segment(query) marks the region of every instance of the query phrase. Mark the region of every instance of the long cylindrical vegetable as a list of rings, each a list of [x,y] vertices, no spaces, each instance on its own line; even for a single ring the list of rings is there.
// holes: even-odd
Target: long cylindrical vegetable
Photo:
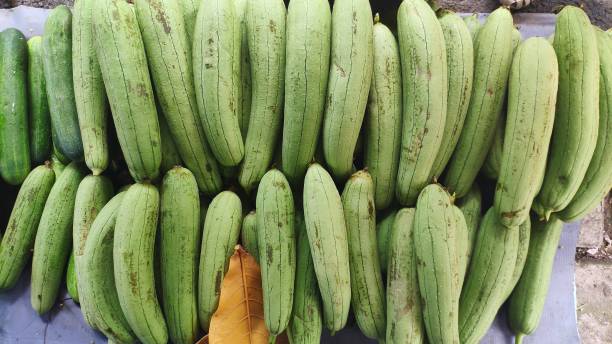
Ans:
[[[593,210],[602,199],[609,191],[612,186],[612,160],[609,155],[612,144],[612,36],[608,36],[602,31],[596,29],[600,59],[599,114],[599,131],[595,151],[580,187],[570,203],[558,216],[565,222],[572,222],[580,219]]]
[[[241,230],[241,242],[247,252],[253,256],[258,263],[259,261],[259,253],[257,237],[256,213],[255,211],[251,211],[244,217]]]
[[[81,266],[82,281],[80,285],[80,296],[91,303],[90,314],[95,321],[96,327],[109,338],[109,341],[113,340],[119,343],[136,343],[136,338],[127,321],[121,308],[115,284],[114,266],[110,263],[113,259],[113,250],[116,216],[126,192],[121,192],[111,199],[101,210],[91,226],[89,235],[83,251]]]
[[[78,0],[74,3],[72,23],[72,55],[74,94],[84,152],[85,162],[94,175],[99,175],[108,167],[109,159],[107,132],[107,119],[108,113],[105,89],[95,49],[95,36],[93,30],[93,16],[98,15],[94,12],[95,0]]]
[[[507,286],[507,292],[504,297],[505,301],[510,295],[517,284],[520,278],[525,265],[526,259],[528,254],[531,232],[531,218],[528,218],[524,223],[519,226],[519,241],[518,245],[517,256],[511,280]],[[534,221],[538,221],[535,218]]]
[[[37,231],[32,262],[31,291],[31,305],[38,314],[43,314],[49,311],[56,301],[72,245],[72,226],[76,194],[80,182],[85,176],[85,171],[78,162],[73,162],[66,167],[53,186],[46,201],[40,220]]]
[[[248,192],[253,189],[266,172],[273,157],[277,139],[281,130],[285,67],[285,21],[286,9],[282,0],[247,0],[246,13],[246,26],[249,55],[251,67],[252,92],[248,131],[246,136],[244,158],[238,179],[241,186]]]
[[[169,129],[166,121],[164,117],[160,115],[159,119],[161,152],[160,173],[164,174],[168,171],[173,167],[182,164],[182,161],[177,149],[175,142]]]
[[[531,204],[538,191],[545,169],[550,140],[553,128],[555,105],[557,97],[558,70],[555,52],[550,44],[543,38],[531,38],[520,44],[515,53],[510,74],[508,96],[508,109],[505,130],[504,145],[500,173],[496,186],[494,206],[501,223],[508,227],[521,225],[528,218]]]
[[[303,198],[304,214],[309,243],[322,300],[324,325],[334,334],[345,326],[350,306],[351,294],[348,245],[346,223],[341,199],[331,176],[323,167],[315,163],[310,166],[305,176]]]
[[[197,18],[194,35],[193,51],[195,91],[201,122],[212,152],[222,166],[237,166],[244,157],[244,144],[240,129],[239,119],[242,112],[242,91],[240,71],[241,36],[240,23],[233,1],[218,0],[206,2],[206,6],[201,6]]]
[[[474,41],[475,42],[477,34],[482,26],[482,25],[479,19],[479,14],[477,13],[472,13],[474,14],[464,17],[463,19],[470,33],[473,42]]]
[[[394,199],[396,181],[399,159],[401,136],[402,110],[401,67],[398,45],[392,32],[383,24],[377,21],[373,28],[373,72],[365,121],[365,148],[364,163],[372,177],[375,188],[375,205],[377,210],[382,210],[388,207]]]
[[[521,344],[523,336],[533,333],[539,324],[548,292],[553,265],[564,223],[553,215],[548,222],[534,221],[532,229],[526,263],[518,283],[509,299],[508,316],[509,325],[516,336],[516,343]]]
[[[240,25],[240,31],[241,35],[240,44],[240,59],[241,65],[240,67],[242,103],[241,107],[242,111],[238,114],[241,133],[243,140],[246,140],[249,124],[252,97],[252,90],[251,69],[248,42],[248,35],[246,26],[247,0],[233,0],[236,7],[236,15]]]
[[[109,101],[121,149],[131,175],[137,181],[145,181],[153,179],[158,176],[161,158],[160,135],[158,120],[143,43],[135,12],[131,4],[121,0],[101,0],[96,2],[94,10],[96,14],[93,19],[96,42],[96,51]]]
[[[24,181],[30,171],[30,150],[27,100],[28,50],[25,36],[18,29],[10,28],[0,32],[0,159],[0,175],[5,182],[12,185],[19,185]]]
[[[179,2],[174,0],[135,0],[135,9],[157,99],[179,154],[186,167],[192,171],[201,190],[208,195],[213,195],[221,191],[221,180],[217,164],[210,151],[198,115],[198,107],[195,94],[190,43],[187,39],[186,29]],[[198,40],[194,44],[194,50],[199,51]]]
[[[456,250],[458,271],[456,276],[458,280],[457,285],[457,293],[459,296],[461,291],[468,267],[471,250],[469,238],[470,232],[464,215],[460,208],[453,206],[453,210],[456,229]]]
[[[258,188],[256,203],[256,217],[258,250],[263,256],[259,257],[262,281],[263,297],[264,320],[271,337],[275,337],[285,330],[289,322],[293,303],[294,284],[296,267],[296,255],[295,214],[293,196],[288,182],[284,175],[278,170],[272,169],[264,175]]]
[[[403,205],[414,205],[420,192],[430,181],[430,177],[435,160],[441,144],[447,115],[448,82],[446,50],[442,28],[435,14],[427,2],[423,0],[403,1],[398,11],[398,34],[402,68],[403,105],[402,136],[396,194],[399,203]]]
[[[185,26],[188,42],[193,42],[193,37],[196,20],[200,5],[202,1],[196,0],[179,0],[179,4],[181,5]]]
[[[455,215],[451,203],[450,195],[439,184],[431,184],[422,191],[418,199],[413,228],[414,249],[415,249],[419,289],[421,297],[423,310],[422,310],[427,336],[432,343],[459,343],[458,320],[459,316],[457,275],[459,270],[456,248],[457,242]]]
[[[200,253],[198,284],[198,315],[201,328],[208,333],[211,317],[218,307],[221,285],[229,263],[229,259],[232,255],[239,236],[242,218],[242,205],[239,197],[231,191],[223,191],[214,198],[209,206],[203,226],[203,234]]]
[[[373,60],[373,40],[372,13],[369,2],[365,0],[336,0],[333,7],[331,23],[332,27],[331,44],[331,62],[328,81],[327,96],[322,136],[325,161],[335,179],[346,180],[352,172],[353,156],[363,119],[372,76]]]
[[[155,186],[148,184],[135,183],[128,188],[117,211],[113,247],[113,257],[115,284],[120,305],[128,323],[140,341],[147,343],[165,343],[169,340],[165,321],[157,298],[154,274],[154,251],[159,210],[159,193]]]
[[[349,262],[351,281],[351,303],[357,323],[363,334],[368,337],[381,339],[385,338],[386,328],[385,295],[376,242],[376,218],[374,200],[374,182],[367,171],[358,171],[350,177],[345,186],[342,195],[342,200],[346,223],[349,252]]]
[[[296,212],[296,219],[295,223],[297,238],[297,248],[295,285],[293,305],[290,323],[287,329],[287,335],[291,344],[319,344],[322,331],[322,312],[320,298],[316,276],[303,215],[301,212]]]
[[[0,246],[0,290],[10,289],[16,284],[31,255],[36,233],[47,198],[55,181],[55,175],[50,165],[46,164],[33,169],[23,183],[18,193],[5,230]]]
[[[415,214],[415,208],[405,208],[398,211],[391,228],[391,237],[389,241],[389,261],[387,275],[387,318],[386,343],[391,344],[399,344],[410,343],[417,344],[424,343],[426,339],[422,310],[421,297],[417,275],[417,262],[415,251],[413,233],[413,226]]]
[[[474,78],[471,97],[463,128],[457,144],[448,166],[444,184],[460,198],[468,192],[486,158],[491,143],[494,137],[496,124],[503,104],[512,57],[512,49],[511,40],[513,28],[512,16],[508,9],[501,7],[491,13],[477,35],[474,51]]]
[[[376,230],[376,238],[379,260],[382,272],[387,273],[389,250],[389,242],[391,238],[392,228],[397,212],[395,209],[387,214],[378,222]]]
[[[478,186],[475,182],[469,192],[462,198],[457,201],[457,205],[462,212],[464,216],[468,230],[468,266],[471,258],[474,245],[475,244],[480,222],[482,216],[481,211],[482,196]]]
[[[498,219],[494,208],[490,208],[485,215],[480,226],[470,265],[463,288],[459,305],[459,330],[462,343],[478,343],[486,333],[507,296],[506,292],[512,279],[518,252],[519,238],[519,227],[506,228]]]
[[[32,162],[38,164],[42,163],[50,158],[52,150],[51,129],[51,122],[47,97],[44,72],[42,52],[42,36],[34,36],[28,40],[28,83],[27,87],[28,95],[28,101],[30,140],[30,153]]]
[[[48,104],[53,128],[57,135],[55,139],[58,150],[72,160],[79,160],[83,158],[83,145],[80,132],[75,97],[73,79],[72,50],[72,15],[70,9],[64,5],[59,5],[50,12],[45,23],[44,34],[42,39],[43,61]]]
[[[559,84],[554,126],[545,176],[540,191],[532,207],[540,217],[548,219],[551,213],[560,211],[569,204],[581,185],[596,147],[599,118],[598,98],[599,94],[599,59],[596,35],[588,17],[581,8],[566,6],[557,16],[553,46],[557,55],[559,68]]]
[[[455,13],[448,11],[443,11],[439,16],[439,21],[443,32],[446,49],[446,53],[448,80],[448,88],[446,118],[440,148],[436,156],[431,175],[435,177],[440,177],[452,155],[462,130],[471,97],[474,72],[474,46],[470,32],[465,22]]]
[[[200,206],[197,183],[194,176],[188,169],[181,167],[175,167],[166,173],[161,188],[160,245],[162,292],[164,313],[168,325],[169,337],[173,343],[182,344],[189,344],[194,343],[198,340],[199,325],[197,315],[197,278],[199,253],[201,233],[200,224]]]
[[[78,287],[78,283],[75,269],[74,252],[72,252],[69,258],[66,271],[66,286],[68,294],[72,300],[76,303],[80,303],[79,296]]]
[[[284,119],[282,141],[282,170],[292,184],[301,184],[309,163],[312,161],[315,151],[323,117],[329,71],[331,28],[331,12],[328,0],[294,0],[289,3],[287,15],[287,31],[285,81]]]

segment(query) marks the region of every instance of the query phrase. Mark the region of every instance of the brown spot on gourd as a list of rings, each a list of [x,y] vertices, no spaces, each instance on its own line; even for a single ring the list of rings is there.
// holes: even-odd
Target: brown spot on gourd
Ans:
[[[374,204],[370,199],[368,202],[368,212],[370,216],[374,216]]]
[[[267,261],[268,263],[272,263],[273,259],[273,251],[271,247],[269,246],[267,246],[266,249],[266,255]]]
[[[215,292],[217,295],[220,294],[222,280],[223,278],[223,272],[221,271],[217,271],[215,278]]]
[[[272,20],[270,20],[269,23],[269,28],[270,32],[271,32],[275,33],[276,31],[276,23]]]
[[[494,93],[492,89],[490,88],[489,87],[486,91],[487,95],[489,96],[493,96],[493,92]]]

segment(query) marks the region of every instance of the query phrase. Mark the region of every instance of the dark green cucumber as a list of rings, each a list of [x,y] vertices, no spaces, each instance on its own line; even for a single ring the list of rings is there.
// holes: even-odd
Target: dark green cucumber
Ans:
[[[42,53],[42,36],[34,36],[28,40],[28,109],[30,116],[29,122],[30,138],[30,155],[33,163],[39,164],[50,158],[52,151],[51,128],[51,123],[45,81]]]

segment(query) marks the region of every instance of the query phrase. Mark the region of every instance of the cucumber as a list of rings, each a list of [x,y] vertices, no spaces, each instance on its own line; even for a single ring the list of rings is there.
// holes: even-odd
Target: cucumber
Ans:
[[[96,327],[109,338],[109,341],[114,340],[120,343],[135,343],[136,339],[122,311],[115,286],[114,266],[109,263],[113,258],[114,233],[117,213],[126,192],[120,192],[107,203],[101,210],[91,226],[89,236],[84,248],[81,263],[81,272],[82,282],[80,286],[82,302],[81,307],[86,303],[90,303],[90,315],[95,321]]]
[[[51,122],[47,97],[43,65],[42,48],[42,36],[33,36],[28,41],[28,75],[27,80],[28,100],[30,139],[30,156],[33,163],[40,164],[50,158],[52,150],[51,129]]]
[[[276,169],[272,169],[263,176],[258,189],[256,200],[256,219],[258,250],[260,254],[259,261],[261,269],[263,296],[264,319],[271,338],[276,337],[286,329],[290,319],[293,300],[296,263],[295,213],[292,193],[289,184],[283,173]]]
[[[253,256],[258,263],[259,261],[259,253],[257,237],[256,213],[255,211],[251,211],[244,217],[241,230],[241,242],[247,252]]]
[[[0,175],[5,182],[12,185],[19,185],[24,181],[30,171],[30,157],[27,102],[27,73],[28,50],[25,37],[20,31],[11,28],[0,32]]]
[[[462,198],[457,201],[457,205],[462,212],[464,216],[468,230],[468,254],[467,261],[468,266],[471,259],[473,249],[476,239],[482,215],[481,210],[482,196],[478,185],[474,183],[469,192]]]
[[[415,251],[413,233],[413,226],[415,214],[415,208],[405,208],[398,211],[393,221],[389,243],[389,259],[387,275],[387,306],[386,344],[402,344],[407,343],[420,344],[426,342],[426,338],[422,310],[421,298],[417,276],[417,262]]]
[[[331,14],[329,2],[325,0],[294,0],[289,3],[287,15],[287,32],[285,82],[284,121],[282,139],[282,171],[293,185],[301,184],[309,163],[312,161],[316,148],[323,117],[329,71],[329,66],[331,31]]]
[[[209,206],[203,226],[203,233],[199,263],[198,298],[198,315],[201,328],[208,333],[211,318],[218,306],[222,282],[229,265],[229,259],[232,255],[239,236],[242,218],[242,207],[240,199],[236,194],[230,191],[223,191],[214,198]]]
[[[459,315],[458,299],[459,263],[457,255],[457,238],[455,212],[452,207],[450,194],[438,184],[431,184],[423,189],[418,198],[413,227],[413,236],[419,287],[421,298],[422,310],[425,327],[430,343],[459,343],[458,319]]]
[[[266,172],[273,157],[274,151],[282,122],[282,110],[284,86],[285,56],[285,6],[282,0],[265,0],[261,1],[248,1],[245,18],[249,55],[251,65],[252,97],[248,131],[244,147],[244,158],[238,178],[240,184],[248,193],[253,189]]]
[[[72,233],[73,250],[75,258],[76,276],[79,286],[85,283],[82,275],[81,262],[85,246],[90,230],[92,224],[99,213],[104,206],[114,195],[112,182],[106,176],[100,175],[88,175],[79,184],[75,198],[74,214],[73,218]],[[81,301],[81,310],[87,323],[92,327],[95,327],[95,319],[92,315],[91,307],[95,307],[94,303],[85,300],[87,296],[84,296]]]
[[[499,222],[494,208],[492,206],[485,215],[481,223],[469,268],[464,284],[459,304],[459,330],[462,343],[479,343],[486,333],[507,296],[508,286],[511,282],[516,263],[519,243],[519,226],[508,228]]]
[[[599,115],[598,97],[599,93],[599,59],[596,35],[588,17],[581,8],[566,6],[558,13],[553,46],[557,55],[559,68],[559,83],[554,126],[546,170],[543,183],[534,203],[533,208],[540,217],[548,219],[551,213],[561,211],[569,204],[581,185],[596,147],[598,133]]]
[[[33,169],[23,183],[18,193],[0,244],[0,290],[10,289],[15,286],[24,268],[28,262],[33,248],[37,230],[44,206],[55,180],[55,174],[48,163]]]
[[[241,107],[242,111],[238,113],[241,135],[244,141],[246,140],[250,118],[252,89],[251,70],[250,59],[248,47],[248,35],[246,25],[246,18],[247,0],[233,0],[236,7],[236,14],[237,18],[240,23],[240,30],[241,34],[240,45],[240,71],[242,91],[242,102]]]
[[[161,145],[161,155],[160,172],[164,174],[175,166],[181,165],[182,161],[179,154],[174,140],[171,134],[166,121],[161,115],[159,118],[160,133]]]
[[[564,223],[553,215],[548,222],[536,221],[532,224],[530,243],[525,265],[518,283],[509,299],[508,314],[509,327],[516,335],[516,344],[521,343],[524,336],[533,333],[539,324],[549,287],[555,255],[556,255]]]
[[[436,178],[440,177],[452,155],[462,130],[471,96],[474,71],[474,46],[470,32],[467,25],[456,13],[448,11],[438,12],[439,22],[443,32],[446,49],[448,89],[446,119],[441,144],[434,163],[431,175]]]
[[[612,186],[612,160],[607,153],[612,145],[612,36],[607,36],[603,31],[596,29],[600,59],[599,114],[599,131],[595,151],[580,187],[570,203],[558,216],[565,222],[572,222],[581,219],[593,210],[601,201],[609,191]]]
[[[182,8],[183,18],[185,25],[185,29],[187,36],[187,41],[189,44],[190,49],[193,41],[193,37],[196,20],[201,1],[197,0],[180,0],[179,2]]]
[[[142,39],[133,7],[123,0],[101,0],[96,2],[94,10],[97,14],[93,19],[94,30],[96,37],[96,51],[109,101],[121,149],[130,173],[137,182],[151,180],[158,176],[161,158],[160,135],[157,113]]]
[[[195,93],[191,57],[190,43],[187,39],[185,24],[181,11],[181,7],[178,1],[158,0],[136,0],[134,4],[140,30],[157,99],[179,154],[186,167],[194,174],[201,190],[208,195],[213,195],[221,191],[222,184],[217,164],[213,157],[207,144],[205,135],[198,118],[198,106]],[[196,40],[195,50],[200,49]],[[200,75],[196,67],[194,75]]]
[[[342,200],[346,222],[349,251],[349,262],[351,281],[351,305],[358,325],[364,335],[373,339],[385,339],[386,328],[385,294],[376,242],[376,217],[374,201],[374,182],[367,171],[358,171],[350,177],[345,186],[342,195]]]
[[[126,192],[117,211],[113,244],[113,265],[116,288],[120,306],[129,325],[139,340],[145,343],[165,343],[169,340],[166,325],[156,294],[153,261],[157,226],[159,211],[159,193],[154,185],[137,183],[130,186]]]
[[[329,71],[327,94],[322,136],[325,160],[334,178],[343,181],[349,177],[352,172],[353,157],[364,115],[372,76],[373,62],[373,37],[372,12],[368,0],[335,0],[333,7],[331,21],[331,67]]]
[[[293,305],[290,322],[287,328],[287,333],[290,343],[295,344],[319,344],[322,332],[322,313],[320,296],[306,229],[303,214],[297,210],[295,218],[295,225],[297,237],[297,248],[295,285]]]
[[[85,172],[79,162],[71,162],[64,170],[51,189],[40,218],[33,252],[31,282],[31,303],[34,310],[41,315],[47,313],[53,306],[56,301],[72,245],[72,227],[76,195],[79,184],[85,176]]]
[[[66,275],[66,285],[68,294],[72,300],[76,303],[80,303],[79,298],[78,286],[78,282],[76,277],[75,266],[74,255],[74,251],[70,255],[67,266]]]
[[[83,143],[82,143],[75,98],[73,79],[72,50],[72,15],[70,9],[64,5],[59,5],[50,11],[44,26],[44,34],[42,40],[42,51],[47,97],[53,129],[56,133],[55,142],[59,151],[72,160],[81,160],[83,156]]]
[[[349,253],[345,218],[341,199],[331,176],[321,165],[314,163],[308,169],[304,180],[303,201],[305,222],[319,288],[321,294],[323,310],[323,320],[327,329],[334,333],[342,329],[346,324],[350,306],[351,294],[351,286],[349,264]]]
[[[398,34],[402,68],[403,105],[402,136],[396,194],[399,203],[403,205],[414,205],[422,189],[428,185],[436,157],[442,142],[447,114],[448,83],[446,50],[442,28],[434,12],[424,0],[403,1],[398,11]]]
[[[197,183],[194,176],[188,169],[181,167],[173,167],[164,177],[161,188],[160,243],[162,294],[164,314],[167,321],[169,336],[173,343],[195,343],[199,337],[199,326],[197,310],[197,274],[201,234],[200,219],[200,204]]]
[[[512,47],[511,43],[513,29],[512,14],[505,8],[501,7],[491,13],[491,14],[479,32],[475,42],[474,55],[474,78],[471,97],[463,128],[454,152],[448,165],[446,174],[444,178],[444,184],[459,198],[463,197],[468,192],[485,160],[495,134],[495,126],[502,108],[512,57]]]
[[[379,260],[382,273],[387,273],[389,250],[389,242],[391,238],[392,227],[394,222],[397,211],[393,210],[382,217],[382,219],[378,222],[376,230],[376,238]]]
[[[377,21],[380,17],[376,16],[373,31],[373,72],[365,121],[365,146],[364,163],[372,177],[375,188],[375,205],[377,210],[385,210],[394,200],[400,149],[401,135],[402,111],[401,69],[398,45],[393,34],[388,27]]]
[[[239,117],[242,112],[241,75],[240,43],[241,37],[240,24],[233,1],[212,1],[201,7],[198,13],[195,27],[193,51],[195,93],[201,122],[212,152],[222,166],[235,166],[240,163],[244,155],[244,144],[240,129]]]
[[[85,162],[94,175],[99,175],[109,166],[109,153],[107,137],[107,125],[108,109],[104,85],[95,49],[95,37],[92,24],[94,13],[95,0],[76,0],[74,4],[72,23],[72,72],[74,88],[74,95],[84,152]]]

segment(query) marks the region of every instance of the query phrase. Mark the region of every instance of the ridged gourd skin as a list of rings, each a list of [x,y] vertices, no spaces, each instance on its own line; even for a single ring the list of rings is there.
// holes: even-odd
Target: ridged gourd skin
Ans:
[[[6,290],[14,287],[19,279],[24,268],[28,262],[33,248],[37,230],[47,198],[55,181],[55,175],[49,163],[37,167],[32,170],[21,186],[18,193],[0,244],[0,290]]]
[[[479,227],[480,221],[482,217],[481,210],[482,197],[479,186],[475,183],[474,183],[469,192],[461,199],[457,200],[456,204],[463,213],[469,233],[468,236],[468,266],[471,258]]]
[[[31,159],[34,164],[40,164],[50,158],[52,150],[51,131],[51,122],[46,90],[42,53],[42,36],[33,36],[28,41],[28,72],[27,81],[29,121],[30,137],[30,153]]]
[[[55,155],[52,155],[50,163],[50,165],[53,170],[55,174],[55,175],[56,180],[63,171],[66,165],[59,160]]]
[[[245,141],[245,148],[244,158],[238,178],[240,185],[248,192],[252,191],[268,169],[273,157],[277,140],[281,132],[285,68],[285,33],[286,9],[282,0],[247,0],[245,20],[251,71],[252,89],[248,131]]]
[[[134,7],[140,29],[157,101],[159,102],[160,113],[165,119],[181,159],[194,175],[201,191],[210,196],[221,191],[222,183],[217,164],[207,144],[205,133],[201,126],[194,86],[194,75],[193,71],[197,64],[192,68],[191,42],[187,40],[186,26],[181,11],[181,7],[178,1],[162,0],[135,0]],[[194,48],[198,47],[196,41]]]
[[[200,253],[198,283],[198,316],[201,329],[208,333],[211,318],[218,306],[222,282],[229,265],[229,259],[232,255],[239,237],[242,220],[242,205],[239,197],[231,191],[224,191],[215,196],[209,206],[203,226],[203,233]]]
[[[301,184],[309,164],[313,159],[318,140],[322,122],[328,84],[330,57],[331,25],[331,14],[329,2],[325,0],[294,0],[289,3],[287,14],[287,33],[285,79],[284,121],[282,139],[282,171],[293,185]]]
[[[239,18],[236,14],[236,7],[233,1],[219,0],[206,1],[205,6],[201,6],[197,17],[194,35],[193,51],[195,92],[202,125],[212,152],[219,163],[224,166],[237,166],[244,157],[244,144],[240,129],[240,119],[242,111],[241,61],[240,57],[241,49],[241,34]]]
[[[144,47],[134,8],[123,0],[100,0],[95,3],[93,22],[96,39],[96,51],[109,101],[120,147],[131,175],[138,182],[152,180],[158,176],[161,159],[160,133],[158,119]]]
[[[113,185],[110,179],[103,175],[87,175],[79,184],[75,197],[75,202],[72,226],[72,242],[76,271],[76,276],[79,287],[85,283],[83,280],[81,263],[86,243],[92,224],[99,213],[104,206],[114,195]],[[82,313],[86,322],[91,327],[95,328],[95,319],[91,314],[91,308],[96,305],[88,300],[84,294],[80,301]],[[79,290],[79,294],[83,294]]]
[[[371,82],[373,63],[373,36],[372,13],[369,1],[365,0],[336,0],[333,5],[331,23],[332,30],[331,41],[331,58],[328,82],[326,103],[322,136],[325,160],[330,171],[336,180],[343,181],[347,179],[352,172],[353,157],[364,115]]]
[[[557,16],[553,46],[557,55],[559,68],[559,83],[554,126],[546,170],[541,189],[534,202],[533,208],[540,217],[548,219],[551,213],[560,211],[568,205],[577,192],[586,173],[596,147],[599,119],[599,58],[595,32],[587,16],[582,9],[567,5]]]
[[[81,297],[86,299],[91,305],[90,314],[95,321],[96,326],[108,339],[121,343],[135,343],[137,340],[126,319],[121,308],[115,286],[114,265],[109,263],[113,258],[114,233],[117,213],[126,192],[120,192],[109,201],[101,210],[91,226],[89,236],[84,248],[81,265],[82,269],[82,281],[80,285]]]
[[[160,168],[160,174],[164,174],[175,166],[182,165],[182,161],[177,149],[175,142],[169,129],[166,121],[164,117],[160,115],[159,119],[160,133],[161,157]]]
[[[402,344],[406,343],[419,344],[426,342],[426,334],[423,319],[421,298],[417,276],[417,260],[415,252],[413,233],[413,226],[415,215],[415,208],[405,208],[398,211],[393,221],[389,243],[389,260],[387,272],[387,302],[386,306],[387,314],[387,325],[385,343],[390,344]]]
[[[446,50],[448,81],[447,108],[445,124],[439,151],[434,162],[431,175],[436,178],[440,177],[452,155],[462,130],[471,97],[474,72],[474,46],[471,34],[465,22],[455,12],[443,11],[438,16],[443,33]]]
[[[95,44],[95,35],[93,31],[93,21],[95,0],[77,0],[74,4],[72,22],[72,73],[74,88],[74,94],[84,154],[85,163],[94,175],[100,175],[109,165],[109,152],[107,134],[107,126],[108,108],[105,90],[99,63],[96,55]]]
[[[34,310],[39,314],[46,314],[53,306],[57,298],[60,286],[63,281],[65,270],[72,244],[72,226],[76,194],[79,183],[85,176],[85,171],[77,161],[68,165],[53,185],[45,204],[38,227],[34,247],[32,262],[31,287],[31,303]]]
[[[501,7],[491,13],[477,35],[474,50],[474,78],[471,97],[462,132],[448,166],[444,180],[444,184],[459,198],[464,196],[469,190],[486,158],[490,146],[494,137],[496,124],[503,105],[512,56],[512,45],[507,43],[512,40],[513,25],[512,16],[507,9]]]
[[[378,211],[386,209],[394,200],[397,173],[398,169],[401,138],[402,109],[401,66],[398,45],[394,36],[387,26],[377,21],[373,28],[373,72],[367,107],[367,111],[364,121],[364,163],[373,179],[375,190],[375,206]]]
[[[323,325],[321,304],[319,291],[306,229],[303,215],[300,211],[296,211],[295,225],[297,238],[296,249],[297,250],[294,298],[291,319],[287,328],[287,335],[291,344],[316,344],[320,343]]]
[[[147,343],[166,343],[168,339],[168,333],[165,320],[157,297],[154,273],[154,253],[159,211],[159,192],[155,186],[148,184],[135,183],[128,188],[117,211],[113,247],[113,259],[115,283],[120,305],[128,323],[140,341]]]
[[[257,262],[259,262],[259,253],[257,237],[256,212],[252,211],[245,215],[244,217],[241,230],[241,241],[242,245],[248,253],[254,257]]]
[[[527,220],[533,199],[537,193],[544,174],[555,117],[555,106],[557,99],[558,71],[556,55],[551,45],[543,38],[530,38],[519,45],[514,55],[508,86],[508,109],[505,128],[503,152],[499,176],[496,187],[494,204],[496,213],[502,224],[508,227],[518,226]]]
[[[377,225],[376,232],[376,238],[378,255],[381,269],[382,273],[387,273],[388,262],[389,252],[389,242],[391,238],[392,228],[397,212],[397,210],[393,210],[388,213],[384,215],[380,220]]]
[[[53,129],[56,133],[55,140],[58,150],[72,160],[83,160],[83,144],[81,138],[74,92],[72,56],[72,15],[70,9],[64,5],[59,5],[50,11],[44,26],[44,34],[42,40],[43,60],[47,97]]]
[[[12,185],[18,185],[22,183],[30,172],[31,165],[30,160],[30,139],[27,90],[28,65],[27,61],[28,51],[26,38],[18,29],[10,28],[0,32],[0,159],[0,175],[5,182]]]
[[[285,330],[290,320],[294,294],[294,285],[296,269],[296,250],[295,213],[293,197],[289,184],[285,176],[278,169],[272,169],[265,174],[259,185],[256,200],[256,219],[258,250],[260,254],[259,260],[262,281],[264,320],[271,337],[275,337]]]
[[[197,298],[198,264],[201,234],[200,219],[200,203],[197,183],[194,176],[188,169],[176,166],[165,174],[161,188],[160,219],[160,242],[162,294],[164,314],[167,321],[169,336],[173,343],[182,344],[191,344],[197,341],[199,333],[199,326],[197,310]]]
[[[596,147],[585,176],[577,192],[570,203],[558,216],[565,222],[571,222],[581,219],[593,210],[601,201],[609,191],[612,186],[612,160],[609,155],[612,144],[612,35],[607,35],[603,31],[596,29],[600,59],[599,114],[599,129]]]
[[[527,218],[519,227],[519,241],[516,260],[511,280],[508,284],[507,288],[507,292],[503,300],[507,300],[519,280],[525,265],[528,253],[531,233],[531,218]],[[532,220],[537,221],[535,218]]]
[[[470,33],[472,39],[474,42],[478,33],[478,32],[482,26],[482,23],[480,22],[478,13],[474,13],[470,15],[463,17],[463,19]]]
[[[314,163],[308,169],[305,177],[303,195],[304,214],[306,227],[323,307],[323,319],[325,327],[334,333],[340,330],[346,325],[351,301],[351,285],[349,263],[349,253],[346,224],[341,197],[330,174],[320,164]]]
[[[538,326],[543,310],[550,283],[554,260],[558,247],[564,223],[553,215],[548,222],[533,221],[528,253],[525,265],[519,281],[513,291],[508,303],[508,321],[510,329],[515,333],[517,344],[521,342],[523,336],[533,333]]]
[[[438,184],[431,184],[423,189],[418,198],[413,228],[413,233],[419,288],[421,296],[423,318],[429,341],[433,343],[459,343],[458,320],[459,316],[458,277],[459,270],[457,252],[456,221],[450,194]]]
[[[385,308],[386,300],[376,241],[376,212],[374,202],[374,183],[368,172],[362,170],[353,174],[346,183],[342,196],[343,205],[346,222],[349,251],[349,262],[351,281],[351,305],[358,325],[361,331],[366,337],[374,339],[384,339],[386,335],[386,312]]]
[[[195,26],[197,16],[201,2],[200,0],[178,0],[179,4],[181,5],[181,9],[183,14],[183,18],[185,25],[185,29],[187,36],[187,40],[191,45],[193,41],[193,37]]]
[[[79,298],[78,286],[78,282],[76,277],[75,266],[74,255],[74,251],[70,256],[68,262],[66,272],[66,286],[69,297],[76,303],[80,303]]]
[[[470,234],[465,217],[462,212],[457,206],[453,206],[452,208],[456,223],[455,222],[456,230],[456,253],[458,262],[457,285],[457,293],[459,297],[461,291],[468,267],[471,251],[469,237]]]
[[[243,140],[246,140],[250,117],[252,89],[251,70],[250,59],[248,47],[248,35],[246,27],[246,18],[247,0],[233,0],[236,7],[236,15],[240,25],[240,32],[241,36],[240,43],[240,71],[242,92],[241,90],[242,98],[241,113],[238,113],[241,133]]]
[[[506,292],[512,279],[518,252],[519,238],[519,226],[508,228],[499,222],[494,208],[490,208],[485,215],[481,223],[469,268],[463,287],[459,304],[459,330],[462,343],[479,343],[486,333],[507,296]]]
[[[414,206],[421,190],[429,184],[433,166],[443,138],[447,113],[448,86],[447,61],[443,30],[434,12],[426,1],[422,0],[403,1],[398,11],[398,35],[402,68],[403,107],[402,126],[402,137],[396,191],[397,201],[403,205]]]

